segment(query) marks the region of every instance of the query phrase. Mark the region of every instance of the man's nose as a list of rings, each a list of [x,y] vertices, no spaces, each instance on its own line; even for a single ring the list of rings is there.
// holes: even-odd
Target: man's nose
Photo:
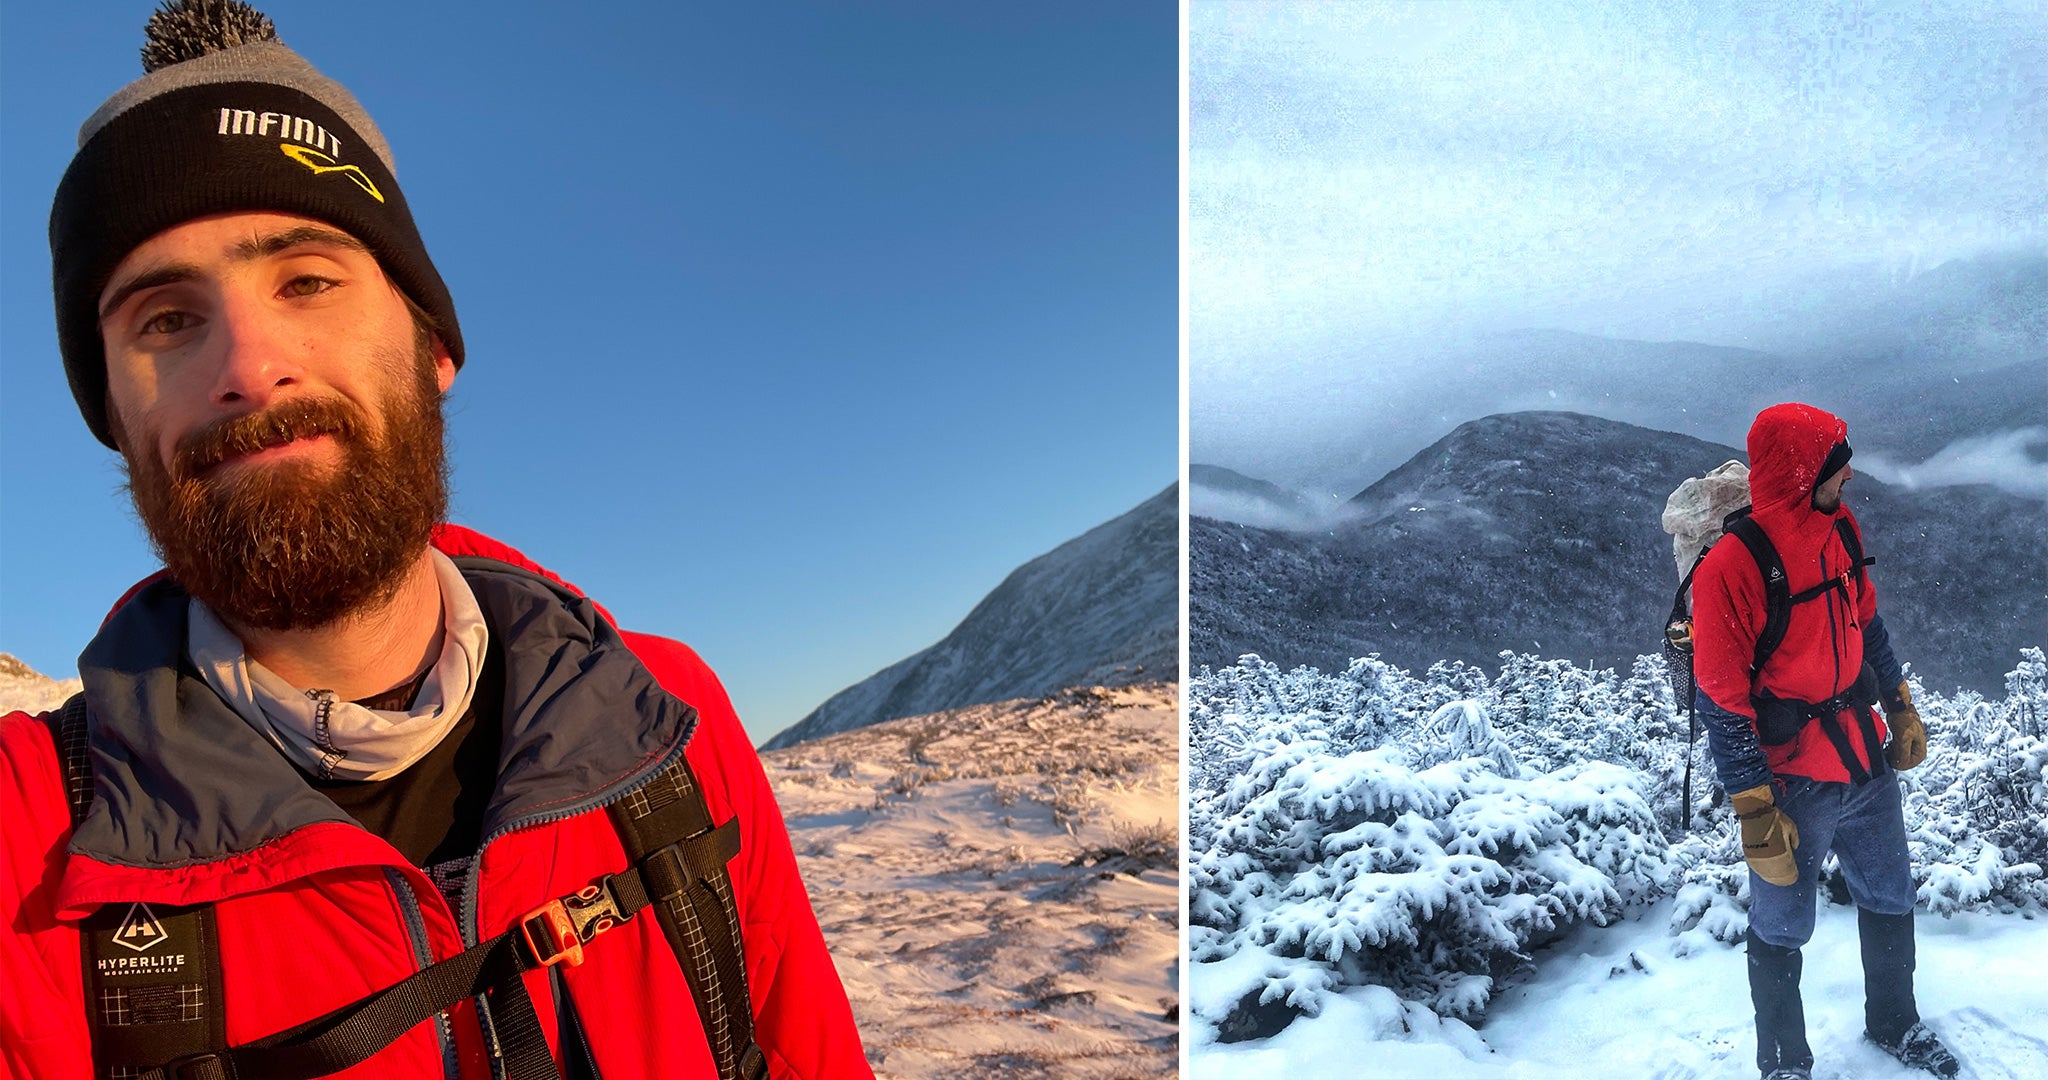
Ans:
[[[289,322],[264,309],[264,304],[243,300],[223,304],[216,329],[220,358],[209,400],[215,405],[233,407],[238,412],[264,409],[284,391],[302,381],[303,373],[299,359],[300,345]]]

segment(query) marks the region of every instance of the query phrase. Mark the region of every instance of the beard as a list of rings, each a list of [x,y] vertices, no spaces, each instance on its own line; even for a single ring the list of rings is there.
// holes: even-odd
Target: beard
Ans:
[[[137,512],[170,577],[229,624],[280,631],[320,628],[364,607],[390,601],[447,511],[448,480],[443,420],[430,336],[421,327],[410,358],[394,348],[371,360],[393,374],[379,437],[359,406],[339,397],[293,399],[194,431],[179,440],[167,467],[147,436],[133,445],[117,431]],[[339,463],[290,460],[236,470],[226,477],[210,467],[242,454],[318,434],[334,440],[342,453]]]
[[[1836,489],[1832,494],[1825,494],[1816,490],[1811,500],[1811,507],[1818,512],[1831,515],[1836,513],[1840,509],[1845,492],[1846,484]]]

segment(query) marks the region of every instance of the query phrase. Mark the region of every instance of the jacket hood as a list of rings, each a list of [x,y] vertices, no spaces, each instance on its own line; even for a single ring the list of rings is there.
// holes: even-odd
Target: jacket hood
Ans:
[[[1757,415],[1747,436],[1752,506],[1759,512],[1809,511],[1811,495],[1820,477],[1821,469],[1833,448],[1847,439],[1846,422],[1822,409],[1799,403],[1786,403],[1771,406]]]
[[[353,822],[329,800],[306,784],[285,760],[208,688],[185,658],[186,595],[168,578],[153,578],[116,610],[79,660],[91,718],[89,731],[96,799],[72,838],[71,851],[112,865],[163,868],[228,860],[308,826]],[[437,546],[453,556],[479,603],[507,670],[499,787],[485,813],[485,835],[536,815],[568,815],[619,797],[663,766],[688,739],[696,723],[696,710],[663,691],[595,604],[546,576],[485,556],[463,553],[476,547],[436,537]]]

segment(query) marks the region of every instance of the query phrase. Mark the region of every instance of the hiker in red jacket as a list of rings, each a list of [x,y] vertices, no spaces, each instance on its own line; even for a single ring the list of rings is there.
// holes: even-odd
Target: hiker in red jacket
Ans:
[[[1856,518],[1842,502],[1842,486],[1853,477],[1845,422],[1807,404],[1780,404],[1759,413],[1748,435],[1752,512],[1729,529],[1741,542],[1717,542],[1698,567],[1693,585],[1696,701],[1720,779],[1739,817],[1750,878],[1748,972],[1757,1020],[1759,1069],[1768,1080],[1807,1080],[1813,1064],[1800,997],[1801,948],[1815,928],[1817,874],[1824,854],[1835,851],[1858,912],[1866,1001],[1866,1036],[1901,1062],[1944,1076],[1955,1075],[1959,1065],[1917,1013],[1913,992],[1913,890],[1897,775],[1925,758],[1926,736],[1877,608]]]
[[[92,433],[122,454],[136,507],[167,568],[121,598],[79,660],[84,691],[56,713],[0,718],[0,1075],[66,1080],[94,1077],[859,1077],[871,1074],[763,771],[716,678],[686,646],[618,629],[604,610],[503,544],[442,522],[447,506],[441,403],[465,357],[452,302],[414,227],[378,131],[350,94],[275,40],[267,19],[233,0],[178,0],[151,20],[144,75],[90,118],[55,200],[50,227],[60,345],[74,395]]]

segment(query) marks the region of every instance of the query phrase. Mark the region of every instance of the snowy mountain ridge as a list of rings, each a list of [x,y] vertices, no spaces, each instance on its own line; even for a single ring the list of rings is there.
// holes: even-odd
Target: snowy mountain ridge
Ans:
[[[1549,411],[1501,414],[1463,423],[1350,499],[1348,517],[1331,518],[1315,531],[1273,529],[1190,516],[1190,663],[1223,666],[1250,652],[1277,663],[1342,670],[1351,659],[1374,653],[1403,666],[1422,667],[1444,658],[1488,666],[1506,649],[1624,668],[1654,642],[1677,582],[1669,540],[1659,523],[1665,500],[1679,481],[1745,455],[1733,447],[1582,414]],[[2048,589],[2048,522],[2039,501],[1977,484],[1905,491],[1860,474],[1845,490],[1878,563],[1872,570],[1881,609],[1904,658],[1935,686],[1997,690],[2017,648],[2048,644],[2048,617],[2038,600]]]
[[[1190,390],[1192,458],[1285,484],[1355,489],[1411,457],[1429,437],[1419,422],[1435,417],[1448,426],[1471,416],[1539,409],[1568,410],[1739,446],[1755,412],[1781,400],[1810,401],[1847,419],[1859,456],[1922,462],[1959,442],[2044,427],[2048,369],[2039,360],[2048,342],[2048,257],[2030,252],[1956,260],[1887,286],[1862,273],[1772,300],[1787,305],[1771,325],[1730,340],[1713,322],[1653,340],[1550,329],[1523,329],[1448,337],[1397,356],[1384,355],[1384,342],[1366,342],[1349,362],[1328,362],[1287,387],[1288,405],[1255,429],[1226,421],[1251,407]],[[2011,474],[1989,468],[1975,480],[2004,483]],[[1401,373],[1393,378],[1370,374],[1384,364]],[[1403,418],[1398,422],[1358,422],[1366,417]]]
[[[1132,510],[1020,566],[992,591],[942,640],[835,694],[802,720],[766,742],[764,749],[775,749],[868,724],[988,702],[1039,696],[1068,687],[1118,685],[1178,678],[1178,486],[1171,485]]]

